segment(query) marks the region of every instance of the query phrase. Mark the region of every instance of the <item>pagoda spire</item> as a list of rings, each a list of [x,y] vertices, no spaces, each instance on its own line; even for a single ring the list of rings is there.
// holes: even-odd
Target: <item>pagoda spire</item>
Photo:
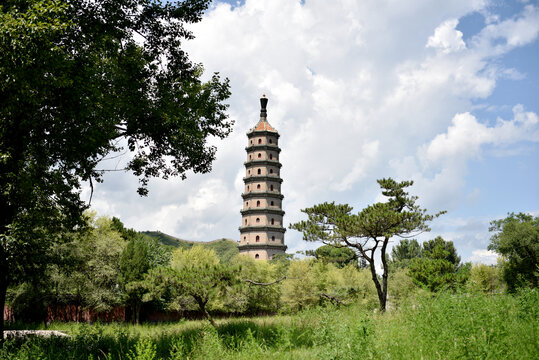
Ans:
[[[267,110],[266,108],[268,103],[268,99],[264,93],[263,95],[260,99],[261,108],[260,115],[260,120],[262,121],[266,121],[267,119]]]

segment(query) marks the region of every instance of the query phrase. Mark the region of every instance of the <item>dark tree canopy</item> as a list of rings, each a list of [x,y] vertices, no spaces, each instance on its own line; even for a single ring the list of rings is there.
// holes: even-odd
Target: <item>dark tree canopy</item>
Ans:
[[[434,239],[426,241],[422,244],[423,248],[423,256],[427,258],[434,259],[440,259],[448,261],[456,267],[460,264],[461,259],[458,255],[455,247],[452,241],[445,241],[440,235]]]
[[[120,258],[119,271],[119,282],[125,295],[127,304],[131,309],[132,318],[133,322],[138,324],[140,321],[140,312],[143,301],[144,290],[145,290],[143,281],[146,275],[152,269],[161,266],[167,266],[171,257],[171,253],[154,239],[142,234],[136,233],[129,239],[126,246],[123,250]],[[132,233],[135,230],[129,229]]]
[[[307,251],[306,254],[314,256],[317,259],[323,262],[327,263],[331,263],[340,268],[349,265],[358,266],[358,257],[356,253],[351,249],[347,247],[337,247],[328,245],[324,245],[313,251]]]
[[[397,268],[404,268],[409,266],[412,259],[422,257],[423,250],[421,246],[416,239],[401,239],[398,244],[393,247],[391,253],[391,265]]]
[[[84,225],[81,214],[87,205],[80,199],[81,181],[101,181],[104,171],[128,170],[140,179],[139,194],[146,195],[149,178],[177,176],[185,178],[187,172],[203,173],[210,171],[216,148],[207,144],[208,137],[222,138],[230,134],[232,122],[227,119],[225,100],[230,96],[228,80],[221,80],[217,73],[206,82],[201,81],[202,66],[191,62],[182,47],[183,42],[194,37],[185,25],[199,21],[210,0],[187,0],[179,2],[165,2],[154,0],[12,0],[0,2],[0,189],[0,307],[4,304],[5,288],[18,277],[32,276],[41,271],[50,242],[59,234]],[[121,169],[105,168],[101,161],[108,156],[124,152],[125,162]]]
[[[401,268],[408,269],[408,272],[416,284],[431,291],[439,291],[443,289],[453,289],[464,284],[470,275],[471,264],[462,264],[452,241],[446,241],[440,235],[434,239],[426,241],[420,245],[416,239],[401,239],[399,243],[392,248],[392,258],[390,262],[390,268]]]
[[[422,244],[422,248],[420,248],[421,256],[413,258],[408,265],[411,276],[416,284],[429,290],[434,292],[446,289],[455,289],[465,284],[470,275],[471,263],[461,264],[461,259],[456,250],[452,241],[445,241],[440,235],[434,239],[426,241]]]
[[[509,291],[514,291],[519,288],[530,287],[536,288],[538,286],[539,278],[539,217],[534,217],[528,214],[520,213],[510,213],[506,218],[493,221],[489,230],[494,233],[491,237],[491,242],[488,249],[495,251],[503,257],[505,261],[502,268],[504,280],[507,284]]]

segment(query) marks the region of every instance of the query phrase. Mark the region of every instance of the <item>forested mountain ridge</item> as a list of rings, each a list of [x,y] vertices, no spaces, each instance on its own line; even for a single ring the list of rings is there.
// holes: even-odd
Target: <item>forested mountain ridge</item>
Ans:
[[[231,239],[222,238],[206,242],[202,241],[191,241],[178,238],[159,231],[143,231],[139,233],[154,239],[155,239],[160,243],[168,247],[189,249],[195,245],[201,245],[207,248],[214,250],[221,261],[227,262],[238,253],[237,242]]]

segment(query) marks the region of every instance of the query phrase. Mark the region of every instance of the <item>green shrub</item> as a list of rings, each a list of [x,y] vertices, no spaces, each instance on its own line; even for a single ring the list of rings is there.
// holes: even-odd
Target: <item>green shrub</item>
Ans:
[[[156,350],[156,345],[151,339],[145,338],[141,339],[135,344],[134,349],[130,350],[126,357],[130,360],[155,360],[157,355]]]

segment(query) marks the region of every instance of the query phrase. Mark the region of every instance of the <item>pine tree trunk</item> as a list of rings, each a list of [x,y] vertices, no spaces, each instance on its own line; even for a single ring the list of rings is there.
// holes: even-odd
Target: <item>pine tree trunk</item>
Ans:
[[[387,293],[388,271],[388,266],[386,256],[387,245],[389,241],[389,238],[385,238],[381,250],[381,259],[383,268],[382,283],[383,307],[381,303],[381,311],[385,313],[387,301]]]
[[[206,317],[210,322],[213,327],[216,328],[217,326],[214,320],[204,306],[202,309],[201,309]]]
[[[199,306],[200,309],[204,315],[209,321],[214,328],[216,328],[217,327],[215,322],[214,320],[209,313],[206,308],[207,298],[205,301],[201,298],[197,296],[194,296],[195,301],[196,301]]]
[[[374,260],[373,258],[372,261],[369,261],[370,268],[372,279],[374,283],[376,288],[379,301],[380,309],[381,312],[385,312],[386,308],[386,297],[381,285],[377,276],[376,271]]]

